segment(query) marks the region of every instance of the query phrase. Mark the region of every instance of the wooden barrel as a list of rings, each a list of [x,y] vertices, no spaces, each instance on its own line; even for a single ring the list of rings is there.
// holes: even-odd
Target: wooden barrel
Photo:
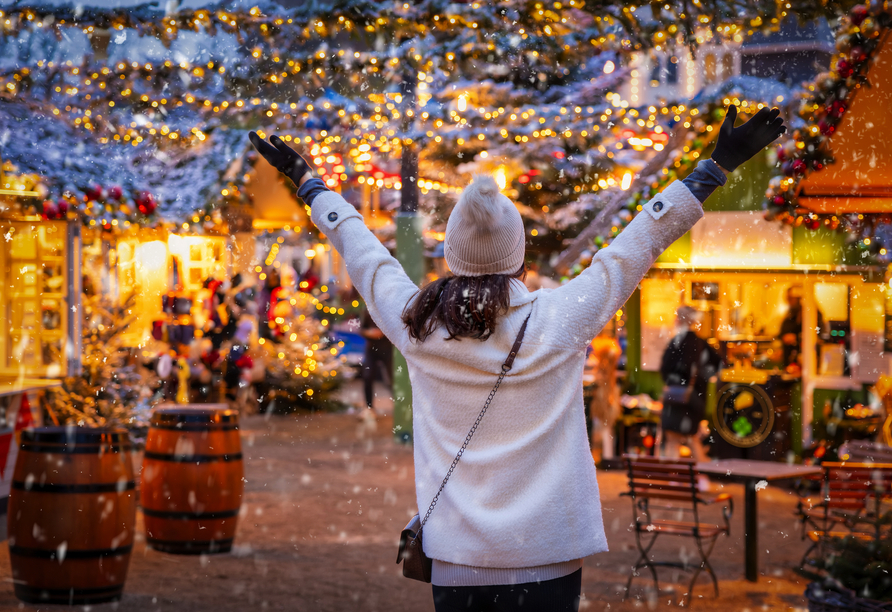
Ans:
[[[22,431],[9,499],[8,516],[9,549],[15,595],[26,603],[91,604],[121,599],[133,544],[137,503],[129,437],[126,431],[76,427],[47,427]]]
[[[243,492],[243,466],[237,413],[226,408],[200,407],[159,408],[154,412],[147,438],[142,470],[141,499],[148,545],[157,550],[177,554],[217,553],[231,551]]]

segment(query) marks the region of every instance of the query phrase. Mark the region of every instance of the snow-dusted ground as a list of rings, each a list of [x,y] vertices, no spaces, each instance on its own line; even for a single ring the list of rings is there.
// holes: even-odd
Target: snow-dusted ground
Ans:
[[[403,579],[395,562],[397,535],[415,509],[411,447],[396,444],[392,438],[390,417],[379,418],[375,428],[348,414],[304,414],[282,417],[251,416],[242,420],[247,486],[233,554],[206,557],[172,556],[146,549],[142,533],[137,537],[123,600],[117,605],[92,606],[90,610],[219,612],[251,610],[295,610],[320,612],[365,611],[434,611],[429,585]],[[719,539],[711,559],[720,580],[720,598],[714,599],[707,579],[701,575],[695,594],[694,610],[708,611],[805,609],[805,581],[791,570],[805,550],[793,523],[794,496],[773,486],[759,492],[761,568],[763,576],[757,585],[743,580],[743,490],[737,485],[728,487],[736,504],[731,537]],[[629,499],[620,495],[627,479],[621,471],[601,471],[599,477],[610,552],[584,561],[582,611],[678,609],[677,594],[685,580],[673,580],[674,569],[661,570],[661,593],[647,601],[645,576],[635,579],[632,601],[621,601],[629,566],[637,557],[629,525],[632,517]],[[7,546],[0,546],[0,574],[8,578],[0,590],[0,611],[37,610],[36,606],[19,605],[12,592]],[[659,551],[663,555],[696,554],[689,539],[666,539]]]

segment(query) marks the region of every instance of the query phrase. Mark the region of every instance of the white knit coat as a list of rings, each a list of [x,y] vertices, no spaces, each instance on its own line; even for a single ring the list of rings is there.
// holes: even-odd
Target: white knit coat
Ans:
[[[361,215],[337,193],[327,191],[313,200],[312,220],[343,257],[351,279],[365,301],[375,322],[407,359],[412,388],[413,427],[417,505],[423,516],[494,384],[523,320],[530,315],[522,348],[424,528],[424,550],[430,558],[456,564],[494,568],[523,568],[574,560],[607,550],[595,465],[589,449],[584,416],[582,374],[587,345],[624,304],[658,256],[703,216],[701,205],[683,183],[676,180],[650,202],[609,247],[599,251],[586,271],[561,287],[530,292],[518,281],[512,287],[509,310],[488,340],[446,340],[441,329],[422,342],[410,339],[400,315],[418,290],[389,252],[365,226]]]

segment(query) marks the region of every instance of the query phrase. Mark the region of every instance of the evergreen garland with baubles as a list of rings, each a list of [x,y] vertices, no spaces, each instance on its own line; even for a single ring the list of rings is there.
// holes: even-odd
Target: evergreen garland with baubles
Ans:
[[[852,220],[843,216],[813,213],[798,207],[796,193],[799,182],[811,172],[820,171],[835,161],[830,148],[829,139],[835,133],[859,88],[869,86],[868,73],[871,58],[879,46],[880,32],[892,26],[892,15],[883,3],[873,2],[868,5],[857,5],[845,16],[840,19],[836,42],[837,53],[831,63],[831,70],[817,75],[810,90],[802,92],[798,110],[799,117],[806,122],[806,126],[793,131],[792,138],[777,146],[776,153],[780,172],[770,181],[765,203],[766,218],[816,230],[823,227],[833,230],[842,229],[861,238],[866,237],[863,218]],[[876,240],[871,239],[866,244],[880,248]]]

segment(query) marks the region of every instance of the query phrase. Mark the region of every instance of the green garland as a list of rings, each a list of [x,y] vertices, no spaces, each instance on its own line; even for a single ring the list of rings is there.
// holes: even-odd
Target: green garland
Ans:
[[[805,127],[795,130],[791,138],[777,148],[777,167],[769,185],[764,206],[767,219],[816,230],[822,227],[846,232],[872,253],[880,252],[882,245],[871,237],[878,222],[890,222],[888,215],[871,215],[853,214],[837,215],[816,213],[803,208],[798,204],[798,189],[801,181],[812,172],[817,172],[835,162],[830,145],[830,140],[861,87],[869,86],[868,75],[873,57],[892,24],[892,15],[884,4],[856,5],[847,16],[842,17],[836,39],[837,55],[833,58],[831,70],[818,75],[800,102],[798,114],[806,123]]]

